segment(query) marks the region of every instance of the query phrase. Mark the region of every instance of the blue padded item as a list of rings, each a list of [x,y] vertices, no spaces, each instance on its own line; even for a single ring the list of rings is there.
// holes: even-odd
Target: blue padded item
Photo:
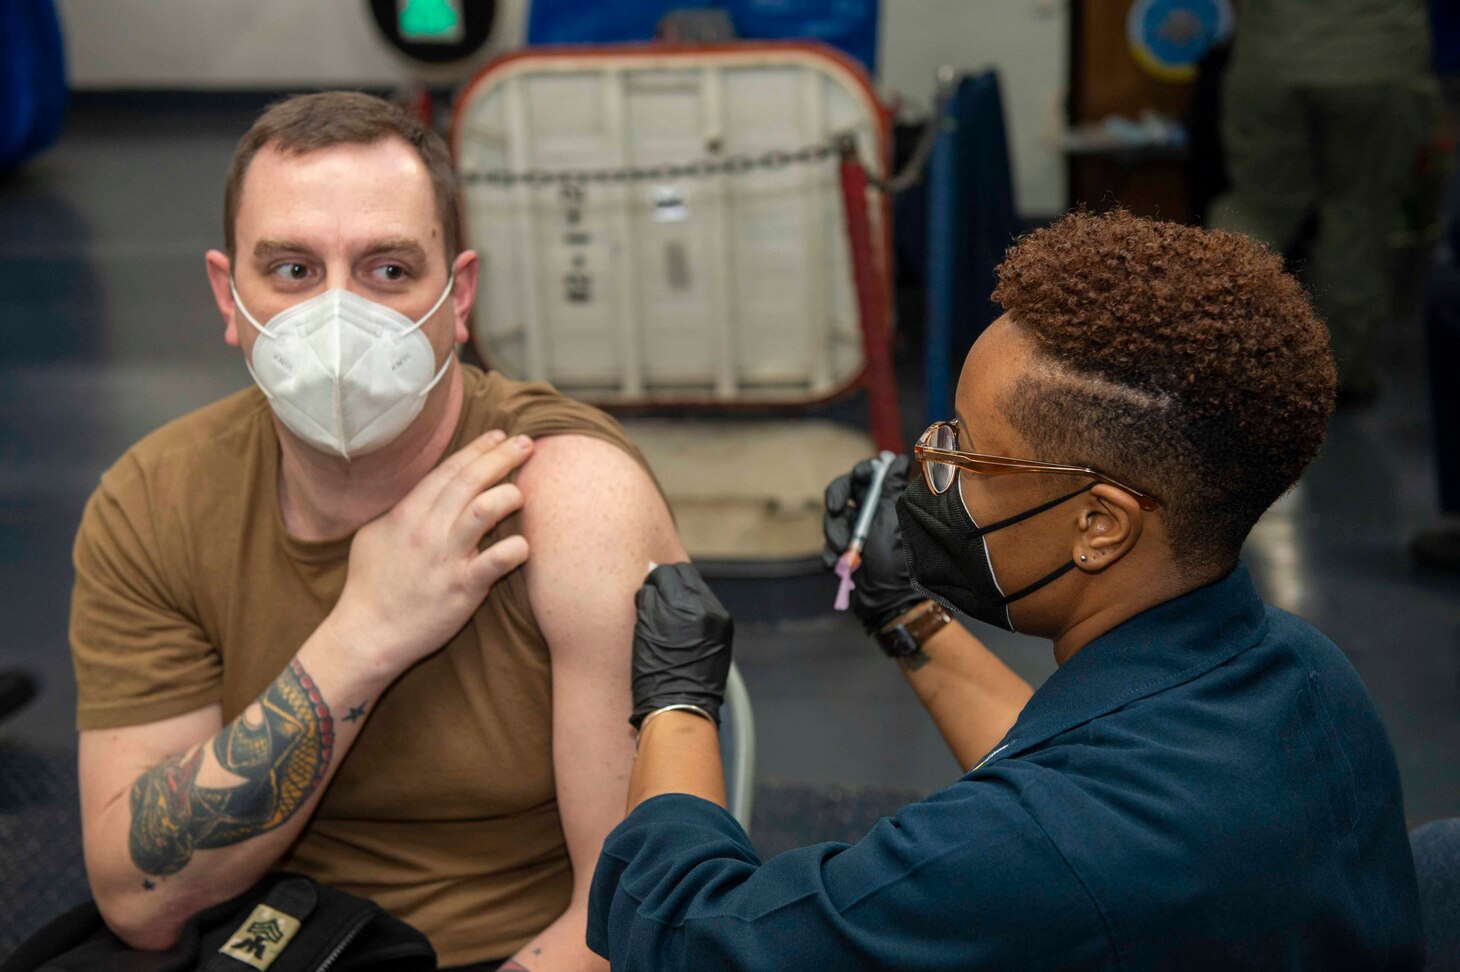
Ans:
[[[1420,896],[1421,910],[1425,927],[1427,951],[1426,968],[1434,970],[1460,969],[1460,818],[1435,821],[1415,829],[1410,836]]]
[[[66,106],[66,84],[61,29],[52,0],[0,0],[0,171],[13,168],[51,144],[59,133]]]
[[[1021,229],[1014,207],[1012,173],[999,80],[995,72],[989,71],[961,78],[948,104],[947,117],[930,161],[926,179],[926,248],[919,254],[914,246],[910,259],[925,262],[927,311],[924,353],[925,422],[940,421],[952,413],[953,382],[971,345],[1000,312],[989,298],[995,283],[995,269]]]
[[[585,4],[580,0],[532,0],[527,33],[529,45],[621,43],[654,39],[659,21],[671,10],[691,8],[718,8],[729,12],[741,39],[814,39],[838,48],[860,62],[870,74],[875,71],[878,29],[878,0],[616,0],[612,3]]]

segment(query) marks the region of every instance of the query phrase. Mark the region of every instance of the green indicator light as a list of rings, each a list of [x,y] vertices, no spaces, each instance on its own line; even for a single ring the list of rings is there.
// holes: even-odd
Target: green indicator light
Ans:
[[[460,0],[398,0],[398,21],[402,40],[424,43],[457,43],[463,38],[463,30]]]

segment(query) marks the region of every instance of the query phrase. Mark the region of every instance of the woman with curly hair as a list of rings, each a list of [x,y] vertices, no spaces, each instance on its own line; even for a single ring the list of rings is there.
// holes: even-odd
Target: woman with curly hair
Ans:
[[[1017,242],[1000,268],[995,298],[1007,311],[972,346],[959,380],[956,417],[928,428],[917,444],[912,480],[906,458],[892,468],[857,575],[852,607],[905,674],[966,772],[950,786],[878,823],[860,843],[809,846],[762,862],[724,805],[716,729],[733,631],[728,616],[689,564],[656,568],[640,593],[633,689],[640,743],[626,820],[608,837],[594,877],[588,943],[618,969],[1419,968],[1424,945],[1395,759],[1370,697],[1339,649],[1303,620],[1263,604],[1238,554],[1250,529],[1319,451],[1336,392],[1327,331],[1278,257],[1249,238],[1116,214],[1074,214]],[[955,614],[1050,640],[1059,669],[1035,692],[953,618]],[[872,474],[867,463],[827,489],[828,554],[841,553]]]

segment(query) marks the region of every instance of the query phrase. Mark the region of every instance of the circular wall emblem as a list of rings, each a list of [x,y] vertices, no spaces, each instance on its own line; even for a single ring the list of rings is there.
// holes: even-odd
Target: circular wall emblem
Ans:
[[[1167,81],[1190,81],[1196,77],[1198,63],[1212,47],[1230,37],[1234,27],[1234,14],[1229,0],[1136,0],[1131,7],[1127,24],[1129,43],[1134,57],[1147,72]]]

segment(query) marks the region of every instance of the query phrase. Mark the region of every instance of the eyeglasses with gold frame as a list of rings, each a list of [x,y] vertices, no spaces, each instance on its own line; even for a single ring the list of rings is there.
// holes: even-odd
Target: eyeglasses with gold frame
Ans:
[[[1114,487],[1131,495],[1145,511],[1153,511],[1161,507],[1161,502],[1148,493],[1130,486],[1089,467],[1070,465],[968,452],[957,449],[958,439],[958,421],[952,420],[934,423],[922,434],[914,448],[914,454],[921,464],[924,477],[933,493],[940,495],[948,490],[955,480],[957,470],[965,470],[978,475],[1003,475],[1019,473],[1032,473],[1082,476]]]

